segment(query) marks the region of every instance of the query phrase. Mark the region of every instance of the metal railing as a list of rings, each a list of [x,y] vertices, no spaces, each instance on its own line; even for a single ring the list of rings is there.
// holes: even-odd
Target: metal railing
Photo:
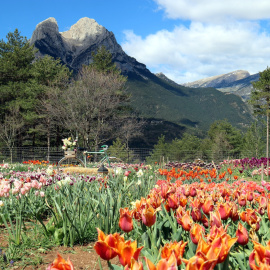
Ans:
[[[11,152],[7,147],[2,147],[0,150],[0,163],[9,162],[15,163],[16,162],[22,162],[31,160],[48,161],[51,163],[57,163],[60,159],[64,157],[64,150],[60,147],[52,147],[48,149],[47,147],[14,147]],[[119,151],[115,153],[111,154],[119,159],[115,160],[121,160],[128,163],[141,162],[145,162],[145,161],[151,150],[151,149],[138,148],[134,149],[130,149],[129,151]],[[77,155],[80,159],[84,160],[83,151],[77,151]],[[111,155],[109,149],[107,154]]]
[[[123,150],[116,151],[110,152],[110,147],[108,150],[108,155],[117,157],[118,159],[128,163],[155,162],[165,162],[174,161],[187,162],[191,162],[197,159],[201,159],[205,162],[218,162],[222,161],[226,159],[234,159],[247,157],[251,158],[253,156],[249,153],[245,153],[237,154],[232,155],[229,151],[215,152],[183,151],[172,153],[166,153],[166,151],[157,149],[153,152],[153,149],[141,148],[130,148],[129,151]],[[60,147],[53,147],[49,148],[49,152],[47,147],[19,147],[13,148],[11,153],[8,148],[2,147],[0,150],[0,163],[5,162],[20,162],[31,160],[43,160],[48,161],[51,163],[57,163],[64,155],[64,150]],[[84,161],[83,151],[78,151],[78,157]]]

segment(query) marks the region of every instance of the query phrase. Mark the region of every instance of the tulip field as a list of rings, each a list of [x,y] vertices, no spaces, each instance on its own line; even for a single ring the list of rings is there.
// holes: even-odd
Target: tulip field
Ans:
[[[226,160],[220,164],[197,162],[191,163],[145,164],[114,164],[108,175],[72,173],[44,162],[30,161],[23,164],[0,164],[0,233],[6,235],[5,244],[0,243],[0,269],[16,268],[23,269],[23,262],[32,258],[30,254],[38,250],[46,251],[54,247],[63,247],[86,246],[94,242],[92,250],[98,259],[96,269],[152,270],[175,269],[205,270],[210,269],[270,269],[270,176],[268,181],[265,158],[254,159]],[[46,269],[79,269],[73,261],[63,254],[55,253],[55,258],[46,267]],[[33,262],[37,270],[40,262]],[[104,269],[104,262],[108,265]]]

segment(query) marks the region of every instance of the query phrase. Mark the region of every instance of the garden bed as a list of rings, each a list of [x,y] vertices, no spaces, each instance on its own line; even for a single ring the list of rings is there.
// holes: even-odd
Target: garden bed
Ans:
[[[92,175],[96,169],[82,168],[69,168],[35,167],[19,168],[7,166],[0,171],[0,247],[2,251],[0,258],[0,268],[27,269],[44,269],[60,254],[66,261],[68,256],[76,269],[108,269],[106,260],[122,269],[127,265],[131,266],[131,259],[123,250],[130,249],[138,268],[142,262],[146,270],[146,263],[164,263],[173,265],[177,264],[181,269],[199,258],[203,263],[211,257],[211,267],[217,269],[249,269],[249,261],[258,242],[260,249],[270,249],[267,245],[270,238],[269,225],[270,227],[269,183],[261,180],[262,174],[255,172],[258,168],[243,169],[235,163],[225,163],[217,171],[217,167],[183,166],[176,168],[141,165],[126,165],[122,167],[115,167],[108,176]],[[215,242],[215,252],[210,249]],[[262,266],[262,261],[255,262]],[[239,233],[245,236],[238,237]]]

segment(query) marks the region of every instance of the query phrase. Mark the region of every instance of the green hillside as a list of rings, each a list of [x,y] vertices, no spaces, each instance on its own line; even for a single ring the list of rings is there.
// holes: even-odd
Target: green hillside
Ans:
[[[207,131],[210,125],[216,120],[226,119],[235,127],[243,129],[249,125],[252,119],[252,115],[248,106],[238,96],[231,94],[221,92],[213,88],[188,88],[171,84],[166,81],[159,78],[151,73],[150,78],[148,72],[145,78],[133,74],[128,77],[128,90],[132,95],[132,106],[144,117],[165,120],[183,126],[188,129],[198,129],[203,131]]]

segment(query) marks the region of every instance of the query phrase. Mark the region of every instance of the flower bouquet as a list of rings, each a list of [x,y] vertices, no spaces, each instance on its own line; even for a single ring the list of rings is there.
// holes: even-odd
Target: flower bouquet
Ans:
[[[62,138],[63,144],[62,148],[65,152],[65,156],[75,157],[76,155],[76,149],[77,139],[73,141],[72,142],[71,137],[63,139]]]

